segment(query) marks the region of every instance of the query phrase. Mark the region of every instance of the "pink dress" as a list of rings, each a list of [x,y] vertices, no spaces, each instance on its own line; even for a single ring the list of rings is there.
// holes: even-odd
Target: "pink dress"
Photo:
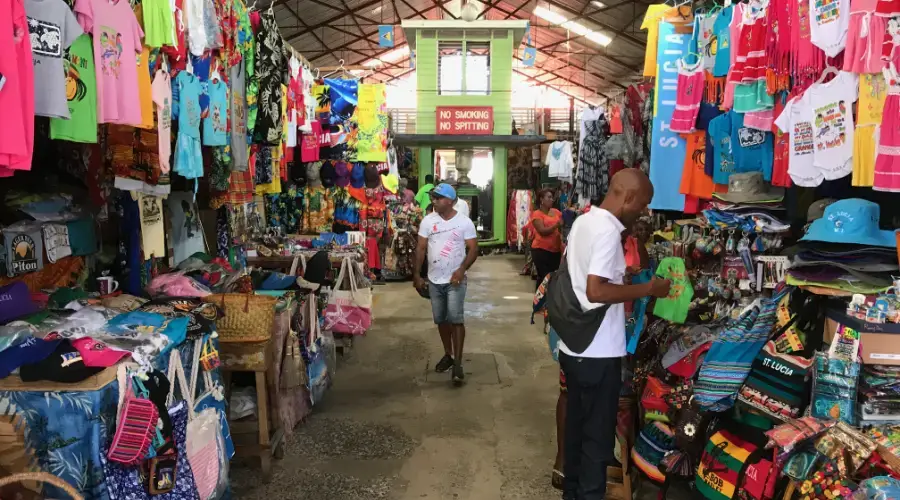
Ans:
[[[730,67],[729,74],[726,80],[725,88],[722,101],[721,109],[728,110],[733,108],[735,84],[732,80],[731,75],[735,67],[737,56],[737,50],[734,45],[735,41],[740,39],[741,26],[741,22],[743,15],[743,3],[734,4],[732,21],[729,28],[730,32],[730,38],[732,45],[730,52]]]
[[[891,79],[884,106],[883,121],[881,126],[877,157],[875,165],[873,189],[879,191],[900,192],[900,82],[895,79]]]
[[[701,100],[705,85],[704,73],[701,59],[691,68],[684,64],[683,60],[678,60],[678,73],[676,102],[671,121],[670,130],[677,133],[690,133],[694,131]]]
[[[6,81],[0,93],[0,108],[2,116],[0,120],[0,177],[11,177],[15,170],[30,170],[33,149],[34,127],[34,92],[32,51],[23,0],[0,0],[0,60],[0,74],[4,75]]]
[[[851,5],[847,43],[844,54],[844,71],[859,73],[879,73],[883,67],[883,62],[880,57],[882,35],[886,29],[887,19],[874,14],[879,0],[852,0]]]

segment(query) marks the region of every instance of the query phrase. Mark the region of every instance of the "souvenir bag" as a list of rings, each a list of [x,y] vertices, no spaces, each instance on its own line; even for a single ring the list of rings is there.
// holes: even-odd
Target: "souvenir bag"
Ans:
[[[777,352],[775,341],[769,340],[765,345],[753,363],[751,370],[738,395],[738,403],[756,410],[771,420],[778,423],[799,417],[806,408],[808,400],[809,386],[808,381],[813,359],[797,354],[786,354]]]
[[[813,417],[837,420],[841,420],[851,425],[855,425],[856,421],[855,407],[860,366],[858,359],[859,335],[851,329],[841,326],[835,335],[828,353],[815,353],[811,413]]]
[[[108,460],[127,465],[137,465],[143,460],[147,453],[154,436],[159,417],[157,408],[148,398],[147,390],[143,389],[138,379],[134,379],[141,393],[137,395],[125,365],[120,365],[118,369],[119,387],[124,387],[124,402],[121,402],[117,422],[117,429],[108,453]]]
[[[196,413],[195,400],[196,381],[200,367],[199,359],[202,348],[202,339],[197,339],[194,344],[190,386],[186,379],[179,350],[174,348],[170,354],[168,379],[173,383],[177,380],[186,404],[188,417],[185,448],[200,500],[207,500],[215,497],[220,484],[221,472],[227,463],[221,438],[220,419],[218,412],[212,408],[207,408]],[[175,391],[173,387],[169,394],[167,405],[171,407]]]
[[[695,485],[698,492],[704,499],[716,500],[743,498],[761,500],[769,500],[773,497],[777,470],[774,466],[774,451],[765,449],[767,439],[760,429],[726,419],[706,443],[696,472]]]
[[[345,258],[342,263],[341,269],[325,311],[325,329],[338,333],[361,335],[366,333],[372,322],[371,306],[372,302],[371,288],[360,289],[357,284],[355,266],[349,258]],[[346,290],[342,290],[345,280],[349,278],[349,285]]]
[[[318,317],[313,310],[314,306],[312,304],[309,319],[310,329],[306,344],[308,353],[307,376],[308,386],[310,397],[310,403],[314,405],[323,399],[325,393],[331,384],[331,377],[328,367],[327,358],[325,350],[322,346],[322,336]]]

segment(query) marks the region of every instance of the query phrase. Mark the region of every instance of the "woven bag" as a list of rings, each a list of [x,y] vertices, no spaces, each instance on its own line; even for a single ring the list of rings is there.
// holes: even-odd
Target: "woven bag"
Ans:
[[[275,308],[278,301],[277,297],[247,294],[227,293],[207,296],[202,300],[221,306],[225,316],[217,322],[217,331],[220,342],[256,342],[265,341],[271,338],[274,320]]]

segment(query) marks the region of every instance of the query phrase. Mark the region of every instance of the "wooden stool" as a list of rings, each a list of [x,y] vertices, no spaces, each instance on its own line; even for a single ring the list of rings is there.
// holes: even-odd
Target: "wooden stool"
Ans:
[[[271,356],[270,341],[262,342],[224,342],[220,344],[219,351],[222,364],[221,369],[226,390],[226,398],[230,409],[231,373],[236,372],[254,372],[257,397],[257,419],[228,420],[234,442],[236,454],[244,453],[259,456],[264,480],[268,482],[271,478],[271,457],[281,459],[284,455],[284,433],[270,409],[269,384],[266,368]]]
[[[629,472],[629,449],[627,443],[617,438],[617,444],[619,445],[622,467],[610,466],[607,467],[607,487],[606,498],[612,500],[632,500],[632,491],[631,478]]]

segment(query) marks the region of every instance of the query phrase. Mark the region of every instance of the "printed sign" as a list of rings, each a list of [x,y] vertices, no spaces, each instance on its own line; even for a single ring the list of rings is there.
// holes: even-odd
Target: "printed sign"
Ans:
[[[464,134],[483,135],[491,135],[493,131],[493,108],[486,106],[438,106],[436,110],[436,133],[443,135],[460,135]]]
[[[660,22],[658,44],[658,61],[654,114],[652,125],[652,139],[650,161],[650,179],[656,191],[649,208],[660,210],[684,210],[685,198],[679,191],[682,169],[673,167],[673,161],[680,163],[686,156],[686,140],[679,134],[671,131],[670,126],[676,102],[678,73],[677,63],[687,52],[691,34],[677,34],[673,25],[665,22]]]
[[[47,224],[42,227],[45,248],[49,262],[53,263],[62,258],[72,255],[68,231],[68,227],[63,224]]]
[[[10,266],[11,273],[15,275],[38,271],[38,265],[35,242],[29,234],[19,234],[12,239],[12,253]]]

